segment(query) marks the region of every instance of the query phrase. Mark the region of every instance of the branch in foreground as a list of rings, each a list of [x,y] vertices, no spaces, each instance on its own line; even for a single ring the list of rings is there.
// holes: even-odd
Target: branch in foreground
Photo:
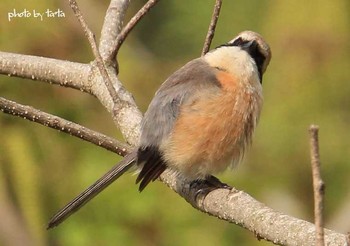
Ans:
[[[115,59],[108,60],[109,54],[113,52],[113,45],[112,45],[117,38],[122,28],[125,15],[127,9],[130,3],[130,0],[111,0],[110,4],[106,12],[102,29],[101,34],[99,45],[99,50],[102,58],[107,66],[111,65],[117,69],[117,64]]]
[[[215,33],[215,30],[219,16],[222,4],[222,0],[216,0],[216,2],[214,8],[214,9],[209,27],[207,34],[202,52],[202,56],[206,54],[209,51],[211,43]]]
[[[64,119],[41,111],[30,106],[22,105],[4,98],[0,97],[0,110],[5,113],[20,117],[27,120],[35,122],[66,133],[79,138],[103,148],[118,154],[118,155],[125,156],[132,149],[127,145],[117,140],[95,131],[89,129],[73,122]]]
[[[108,73],[103,61],[96,44],[95,36],[89,28],[83,17],[79,8],[76,1],[74,0],[69,0],[70,5],[75,15],[78,19],[84,31],[86,37],[87,37],[91,47],[96,60],[97,66],[107,88],[114,104],[118,104],[120,103],[120,99],[114,87],[111,79]]]
[[[27,55],[15,54],[14,53],[0,52],[0,74],[47,82],[49,83],[72,88],[92,94],[91,87],[89,81],[90,65],[67,61],[64,61],[50,58]]]
[[[247,229],[256,235],[259,240],[262,239],[281,245],[293,245],[306,246],[315,245],[316,240],[315,233],[315,227],[312,223],[283,214],[272,209],[254,199],[248,194],[233,188],[231,190],[225,189],[217,189],[199,199],[196,194],[207,187],[194,187],[190,185],[191,182],[185,180],[168,170],[161,175],[161,180],[185,199],[195,208],[203,212]],[[346,235],[329,230],[325,230],[325,237],[326,245],[333,246],[345,245],[346,239]]]
[[[113,120],[120,129],[127,142],[133,145],[137,143],[140,130],[140,123],[143,116],[136,105],[132,95],[124,89],[116,74],[111,74],[120,98],[122,98],[122,105],[118,105],[114,104],[97,68],[94,64],[84,64],[60,60],[49,58],[3,52],[0,52],[0,74],[41,81],[72,88],[94,95],[111,114],[114,115]],[[118,106],[116,111],[114,106]]]
[[[325,185],[321,177],[320,166],[319,147],[318,134],[319,126],[311,125],[309,129],[310,137],[311,160],[312,172],[314,195],[314,211],[316,231],[317,246],[321,246],[325,245],[324,239],[323,218],[323,199],[325,191]]]
[[[116,59],[115,58],[121,46],[128,35],[131,31],[142,18],[144,16],[149,12],[152,7],[156,5],[159,1],[160,0],[149,0],[135,15],[122,30],[112,47],[114,47],[112,51],[109,55],[108,60]]]

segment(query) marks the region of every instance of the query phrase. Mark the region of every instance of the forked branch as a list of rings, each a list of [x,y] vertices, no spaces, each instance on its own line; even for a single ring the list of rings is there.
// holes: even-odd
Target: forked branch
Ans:
[[[109,56],[108,60],[116,59],[115,58],[121,46],[128,35],[137,24],[151,9],[153,7],[160,1],[158,0],[149,0],[134,16],[122,30],[118,36],[116,40],[113,45],[113,49]]]
[[[95,36],[89,28],[83,17],[79,8],[76,1],[74,0],[69,0],[70,5],[75,15],[78,19],[90,44],[91,47],[94,55],[96,59],[97,66],[111,97],[114,104],[118,104],[120,103],[120,99],[114,87],[111,79],[104,64],[104,62],[99,52],[95,38]]]

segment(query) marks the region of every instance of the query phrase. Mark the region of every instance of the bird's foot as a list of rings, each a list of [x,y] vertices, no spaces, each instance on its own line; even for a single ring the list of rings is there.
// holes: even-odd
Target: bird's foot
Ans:
[[[221,182],[220,180],[215,177],[211,175],[206,178],[207,179],[199,180],[195,180],[191,182],[190,187],[192,188],[196,188],[197,190],[195,194],[195,200],[197,201],[202,198],[203,198],[207,195],[212,191],[218,189],[233,189],[228,185],[226,184]]]

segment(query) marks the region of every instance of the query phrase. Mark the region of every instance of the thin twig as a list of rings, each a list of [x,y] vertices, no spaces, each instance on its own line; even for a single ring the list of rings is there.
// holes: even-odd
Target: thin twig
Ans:
[[[43,125],[69,134],[101,147],[118,154],[119,155],[124,156],[131,151],[131,147],[115,139],[98,132],[92,130],[75,123],[53,115],[44,112],[29,106],[24,105],[8,100],[4,98],[0,97],[0,110],[5,113],[20,117],[24,119],[38,123]]]
[[[105,83],[111,97],[114,103],[115,104],[119,103],[120,100],[118,95],[115,89],[105,66],[102,58],[97,47],[95,36],[89,28],[84,19],[78,6],[76,1],[74,0],[69,0],[70,5],[75,15],[78,19],[91,46],[94,55],[96,60],[97,66]]]
[[[118,52],[121,46],[128,35],[131,31],[137,24],[150,10],[153,7],[160,1],[158,0],[149,0],[131,19],[124,28],[123,28],[113,46],[114,48],[109,57],[108,60],[110,60],[114,59]]]
[[[316,231],[316,246],[324,246],[323,210],[323,199],[325,191],[325,186],[323,181],[321,177],[320,168],[319,146],[318,133],[319,127],[315,125],[311,125],[309,129],[310,137],[311,158],[312,174],[313,179],[314,199],[315,206],[314,211]]]
[[[214,8],[214,9],[209,27],[201,55],[203,56],[204,55],[209,51],[211,43],[213,39],[215,32],[215,30],[219,16],[221,7],[222,5],[222,0],[216,0],[216,2]]]

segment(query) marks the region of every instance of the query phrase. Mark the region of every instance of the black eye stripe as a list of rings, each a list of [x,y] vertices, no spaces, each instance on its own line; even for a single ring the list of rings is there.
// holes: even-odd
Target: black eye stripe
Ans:
[[[251,41],[245,40],[244,40],[240,37],[236,39],[232,42],[234,43],[229,43],[230,46],[241,46],[248,43],[249,42]]]
[[[258,70],[260,80],[262,83],[262,71],[264,63],[266,59],[266,58],[262,53],[260,50],[258,45],[252,45],[251,48],[249,48],[246,50],[253,59],[254,60]]]
[[[222,47],[229,47],[236,46],[238,47],[243,45],[249,42],[250,41],[244,40],[240,37],[236,39],[231,43],[228,43],[221,45],[217,47],[216,48],[216,49]]]
[[[236,38],[233,42],[224,44],[217,47],[216,49],[222,47],[234,47],[232,46],[240,47],[241,49],[246,51],[253,59],[257,67],[259,75],[260,81],[261,83],[262,81],[262,71],[264,63],[266,59],[265,55],[263,54],[259,48],[259,44],[255,41],[254,41],[249,45],[248,43],[252,41],[250,40],[245,40],[241,37]]]

